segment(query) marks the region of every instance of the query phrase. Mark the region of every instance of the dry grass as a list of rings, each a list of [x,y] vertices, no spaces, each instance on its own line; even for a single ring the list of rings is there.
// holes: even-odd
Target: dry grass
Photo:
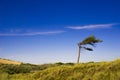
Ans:
[[[1,59],[0,57],[0,63],[3,64],[11,64],[20,65],[22,63],[20,62],[14,61],[5,59]]]

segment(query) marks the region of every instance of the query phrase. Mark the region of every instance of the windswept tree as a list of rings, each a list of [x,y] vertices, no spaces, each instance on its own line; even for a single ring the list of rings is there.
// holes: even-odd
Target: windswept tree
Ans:
[[[88,37],[81,42],[78,43],[78,56],[77,63],[79,63],[80,57],[80,51],[82,48],[89,51],[93,51],[93,49],[91,48],[85,47],[88,45],[90,45],[94,47],[95,45],[95,43],[102,42],[102,40],[98,39],[97,40],[95,36],[90,36]]]

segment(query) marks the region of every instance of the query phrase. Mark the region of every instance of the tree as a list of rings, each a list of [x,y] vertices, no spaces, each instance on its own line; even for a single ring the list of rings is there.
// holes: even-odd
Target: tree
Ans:
[[[80,57],[80,51],[82,48],[89,51],[93,51],[93,49],[91,48],[85,47],[86,45],[90,45],[94,47],[95,45],[95,43],[102,42],[102,40],[98,39],[97,40],[95,36],[90,36],[88,37],[81,42],[78,43],[78,56],[77,63],[79,63]]]

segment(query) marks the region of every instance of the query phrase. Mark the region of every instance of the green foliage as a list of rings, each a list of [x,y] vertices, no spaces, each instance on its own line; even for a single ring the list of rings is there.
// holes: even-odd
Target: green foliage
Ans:
[[[74,65],[74,63],[67,63],[64,65]]]
[[[0,68],[1,72],[0,70],[1,74],[3,72],[10,74],[21,73],[27,73],[31,71],[31,67],[29,65],[25,65],[23,64],[19,65],[7,64],[0,64]]]
[[[98,39],[97,40],[95,36],[90,36],[88,37],[81,42],[80,45],[84,45],[88,44],[94,46],[95,43],[102,42],[102,40]]]
[[[23,63],[19,65],[9,64],[0,64],[0,73],[4,73],[13,74],[26,73],[34,72],[38,70],[43,70],[48,68],[57,66],[64,65],[64,63],[48,64],[39,65],[27,64],[29,63],[25,64]]]
[[[25,71],[23,70],[27,68],[31,71],[28,71],[30,72],[24,71],[28,73],[21,72],[16,74],[17,73],[12,74],[8,74],[6,70],[6,74],[4,70],[3,70],[4,72],[1,71],[2,68],[0,69],[1,73],[0,71],[0,80],[120,80],[120,59],[110,62],[91,62],[78,64],[68,63],[61,64],[61,63],[39,65],[23,64],[20,65],[22,66],[17,66],[19,70]],[[2,65],[1,63],[0,67],[3,67],[5,68],[6,65],[2,66]],[[16,66],[15,64],[14,67]],[[11,66],[10,64],[9,66]],[[42,70],[41,68],[42,66]]]
[[[55,64],[59,65],[63,65],[65,63],[59,62],[55,63]]]

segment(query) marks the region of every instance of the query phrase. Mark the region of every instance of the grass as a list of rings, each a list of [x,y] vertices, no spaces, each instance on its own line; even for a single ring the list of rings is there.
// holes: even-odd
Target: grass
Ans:
[[[5,59],[0,58],[0,63],[3,64],[11,64],[20,65],[22,63],[20,62],[15,61],[11,60]]]
[[[120,59],[117,59],[117,60],[109,62],[92,62],[86,63],[74,64],[70,65],[72,64],[67,64],[59,63],[55,64],[39,65],[39,67],[46,67],[44,68],[39,68],[39,69],[32,72],[27,73],[23,73],[13,74],[3,73],[0,75],[0,79],[3,80],[120,80]]]

